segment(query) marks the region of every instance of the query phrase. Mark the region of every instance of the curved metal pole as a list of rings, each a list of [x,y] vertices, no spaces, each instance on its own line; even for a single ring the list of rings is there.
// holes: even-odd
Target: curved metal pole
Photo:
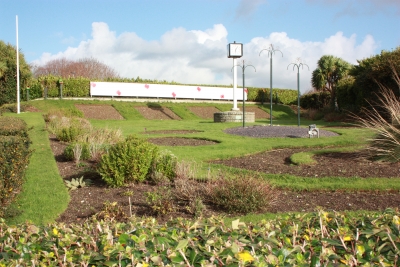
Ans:
[[[245,69],[250,66],[254,68],[254,69],[256,73],[256,68],[252,65],[245,65],[244,59],[242,62],[243,62],[242,66],[240,65],[236,65],[241,68],[242,68],[242,72],[243,92],[243,115],[242,115],[243,129],[245,126]]]
[[[268,51],[268,55],[270,58],[270,126],[272,126],[272,100],[273,96],[272,89],[272,68],[273,70],[272,61],[272,55],[275,54],[276,51],[279,51],[282,55],[283,58],[283,54],[280,50],[274,49],[272,43],[268,49],[264,49],[260,51],[259,56],[261,55],[262,51],[266,50]]]
[[[298,126],[300,126],[300,75],[299,70],[301,66],[302,69],[304,65],[308,67],[309,70],[309,66],[306,64],[300,62],[298,59],[299,63],[291,63],[287,66],[287,70],[289,66],[293,64],[293,71],[296,66],[297,70],[297,82],[298,100]]]

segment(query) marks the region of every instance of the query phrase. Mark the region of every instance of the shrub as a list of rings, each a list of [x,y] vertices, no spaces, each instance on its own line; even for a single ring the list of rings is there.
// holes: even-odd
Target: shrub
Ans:
[[[65,148],[64,152],[64,156],[65,156],[67,160],[73,160],[77,162],[79,162],[79,160],[86,160],[90,158],[91,156],[90,151],[89,144],[85,143],[71,143]]]
[[[74,118],[67,118],[63,117],[62,122],[59,126],[55,133],[58,140],[66,142],[70,142],[77,141],[81,139],[80,137],[84,136],[89,132],[91,131],[91,127],[90,122],[85,119],[73,117]]]
[[[232,178],[222,176],[216,179],[212,184],[212,188],[210,191],[210,199],[212,202],[228,212],[232,212],[246,214],[251,212],[262,211],[266,210],[269,206],[276,198],[276,193],[268,183],[260,178],[260,179],[245,175]]]
[[[378,98],[379,105],[385,112],[383,113],[379,111],[371,105],[371,109],[363,109],[365,117],[354,116],[365,127],[371,129],[377,133],[375,137],[370,140],[370,145],[368,148],[371,152],[373,156],[380,160],[398,162],[400,161],[400,102],[392,91],[384,87],[381,87],[381,94]],[[388,117],[384,119],[384,113]],[[400,85],[400,79],[399,81],[399,87]]]
[[[153,181],[155,181],[157,175],[159,176],[161,175],[168,179],[168,180],[173,181],[176,176],[176,174],[177,158],[172,154],[168,151],[165,150],[161,152],[156,154],[153,160],[152,165],[152,169],[150,175]]]
[[[27,125],[25,121],[19,118],[9,117],[0,117],[0,136],[20,136],[24,138],[28,138],[28,132]]]
[[[166,186],[159,186],[161,187],[157,187],[154,191],[145,193],[146,199],[147,204],[151,207],[152,211],[157,215],[164,215],[174,211],[175,209],[174,202],[174,198],[171,191],[170,187]]]
[[[31,152],[28,147],[29,143],[26,138],[18,136],[1,136],[0,141],[0,217],[2,217],[6,211],[9,205],[10,205],[22,188],[25,171],[29,163]]]
[[[102,156],[97,169],[102,178],[109,186],[118,187],[131,182],[142,182],[145,180],[151,169],[152,163],[158,151],[158,147],[142,139],[130,136],[123,141],[119,142],[113,146]]]
[[[308,109],[305,113],[305,117],[306,117],[311,120],[320,120],[324,118],[324,116],[323,112],[320,111],[316,109]]]
[[[93,217],[98,220],[110,221],[111,220],[122,221],[127,218],[127,216],[124,212],[122,207],[116,202],[109,203],[111,202],[107,201],[103,203],[103,207],[101,211],[95,214]]]

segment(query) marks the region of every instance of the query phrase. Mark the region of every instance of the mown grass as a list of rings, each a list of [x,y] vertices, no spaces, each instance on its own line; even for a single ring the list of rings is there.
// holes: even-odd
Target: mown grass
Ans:
[[[216,145],[201,146],[193,148],[185,146],[162,147],[169,150],[181,160],[193,161],[203,166],[198,173],[200,178],[207,177],[210,173],[217,173],[222,170],[234,174],[240,172],[251,174],[251,171],[235,169],[221,165],[209,164],[208,161],[216,159],[224,159],[248,155],[268,150],[283,148],[316,148],[314,152],[294,156],[299,164],[309,162],[312,154],[323,148],[331,150],[346,147],[362,147],[373,134],[372,130],[357,128],[339,128],[331,127],[341,123],[329,123],[318,121],[301,120],[301,127],[307,128],[309,124],[317,123],[318,127],[330,126],[329,130],[338,133],[337,137],[305,138],[253,138],[226,134],[223,130],[233,127],[241,127],[241,123],[214,123],[212,119],[205,120],[198,117],[187,109],[188,106],[213,106],[224,112],[232,108],[232,104],[218,103],[156,103],[86,100],[43,100],[29,102],[44,113],[57,109],[76,110],[75,104],[112,104],[126,120],[91,120],[92,125],[100,128],[105,127],[117,129],[121,129],[125,136],[133,134],[143,138],[178,136],[189,138],[197,138],[217,141]],[[46,184],[51,177],[56,181],[57,186],[52,185],[50,191],[41,185],[35,190],[35,185],[26,185],[33,188],[24,192],[19,202],[21,209],[29,209],[30,213],[19,217],[16,221],[20,221],[32,218],[37,221],[44,222],[56,218],[68,202],[68,195],[56,168],[55,162],[50,149],[47,134],[43,134],[45,124],[38,113],[26,113],[19,115],[28,122],[41,120],[41,131],[32,131],[31,135],[35,137],[34,145],[39,146],[41,150],[46,151],[46,157],[34,153],[42,162],[35,167],[35,162],[33,158],[29,168],[29,179],[38,185],[42,183]],[[263,178],[267,180],[274,186],[290,190],[394,190],[400,190],[400,179],[368,178],[352,178],[330,177],[307,178],[284,175],[261,174]],[[147,120],[134,108],[138,106],[155,106],[168,107],[181,117],[181,121],[163,120]],[[297,117],[289,107],[280,105],[273,105],[273,125],[297,125]],[[158,130],[196,130],[200,132],[178,135],[172,135],[149,133]],[[45,203],[61,203],[58,208],[52,208],[51,215],[40,215],[38,219],[34,217],[34,213],[41,213]],[[29,199],[30,198],[43,198],[35,191],[41,189],[58,201]],[[245,125],[269,125],[269,119],[262,119]],[[31,202],[38,202],[38,207],[31,206]],[[270,112],[264,105],[263,110]],[[43,179],[39,177],[46,173]]]
[[[33,127],[29,132],[29,136],[32,142],[31,148],[33,151],[28,168],[26,172],[26,181],[23,186],[23,190],[18,199],[12,206],[15,216],[7,219],[7,224],[15,224],[30,221],[36,224],[43,224],[51,222],[67,208],[69,200],[69,194],[59,174],[53,153],[51,150],[48,134],[45,128],[45,123],[40,113],[32,113],[10,114],[8,112],[7,116],[17,116],[25,120],[29,127]]]

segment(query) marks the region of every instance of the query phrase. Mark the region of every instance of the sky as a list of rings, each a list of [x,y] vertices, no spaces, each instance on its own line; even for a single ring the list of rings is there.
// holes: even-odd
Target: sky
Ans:
[[[233,85],[233,59],[227,57],[227,43],[242,43],[244,48],[243,57],[237,60],[237,64],[244,68],[245,86],[270,88],[271,58],[272,58],[272,83],[274,88],[297,89],[297,73],[300,73],[300,89],[302,93],[312,90],[311,75],[321,55],[334,55],[356,65],[358,61],[378,54],[383,50],[391,51],[400,45],[400,0],[112,0],[0,0],[0,40],[16,46],[16,16],[18,16],[18,46],[28,63],[41,65],[53,59],[64,58],[72,60],[83,58],[94,58],[116,70],[121,77],[164,80],[188,84]],[[238,87],[243,86],[243,68],[237,69]],[[291,63],[302,64],[299,70]],[[272,44],[274,51],[269,53]]]

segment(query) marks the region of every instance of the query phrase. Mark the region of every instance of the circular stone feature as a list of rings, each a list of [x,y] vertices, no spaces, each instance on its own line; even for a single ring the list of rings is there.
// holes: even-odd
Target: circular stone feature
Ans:
[[[197,146],[210,145],[214,145],[218,143],[219,142],[202,139],[193,138],[173,137],[165,137],[161,138],[149,138],[148,141],[152,143],[157,145],[168,146]]]

